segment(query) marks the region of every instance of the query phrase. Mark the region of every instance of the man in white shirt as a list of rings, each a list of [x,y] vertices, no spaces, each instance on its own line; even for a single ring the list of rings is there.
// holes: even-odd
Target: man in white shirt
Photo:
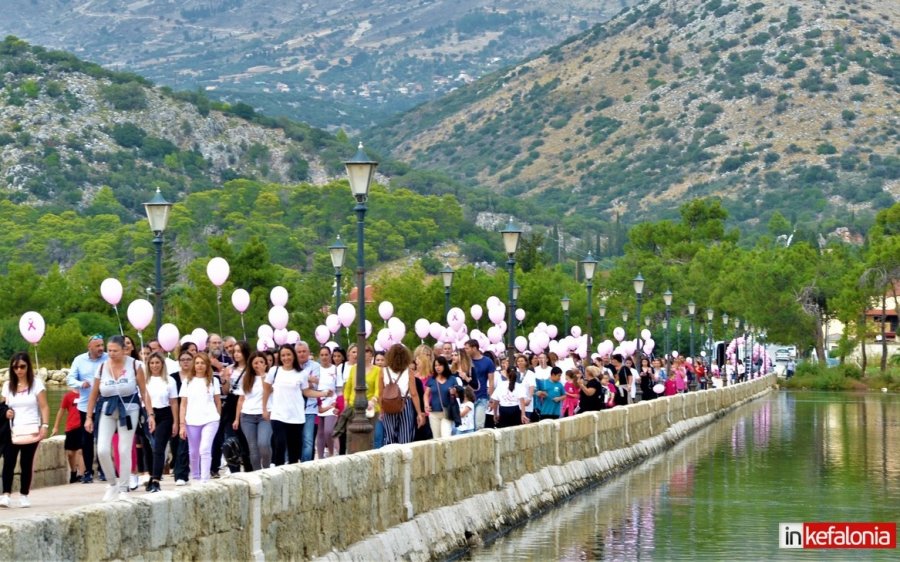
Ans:
[[[318,403],[316,398],[307,396],[305,413],[306,417],[303,429],[303,436],[301,454],[301,462],[311,461],[314,457],[316,432],[317,426],[315,422],[318,412]],[[298,362],[298,369],[303,377],[308,380],[310,390],[318,390],[318,385],[321,366],[318,362],[312,360],[309,345],[303,341],[298,341],[295,346]]]
[[[77,406],[81,419],[82,430],[88,414],[87,409],[88,401],[95,376],[99,367],[107,358],[104,348],[104,340],[102,335],[98,334],[90,337],[88,343],[87,352],[75,357],[66,380],[68,386],[79,391],[79,398],[77,402]],[[82,483],[93,483],[94,446],[93,434],[82,431],[82,453],[85,470]]]

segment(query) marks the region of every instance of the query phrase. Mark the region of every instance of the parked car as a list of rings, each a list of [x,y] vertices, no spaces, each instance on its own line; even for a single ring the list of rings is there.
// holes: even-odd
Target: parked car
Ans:
[[[787,361],[794,357],[794,353],[793,355],[790,348],[780,348],[775,351],[775,361]]]

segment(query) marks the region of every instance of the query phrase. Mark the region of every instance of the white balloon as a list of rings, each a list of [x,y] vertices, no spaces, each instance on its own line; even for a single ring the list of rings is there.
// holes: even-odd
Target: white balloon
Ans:
[[[271,326],[277,330],[285,329],[289,320],[289,315],[287,310],[282,306],[273,306],[268,313],[268,318]],[[276,338],[276,343],[284,343],[282,342],[278,342]]]
[[[641,332],[641,338],[645,340],[650,339],[652,334],[651,334],[650,330],[645,328]]]
[[[288,299],[288,291],[284,287],[280,286],[275,286],[270,292],[270,300],[274,306],[286,306]]]

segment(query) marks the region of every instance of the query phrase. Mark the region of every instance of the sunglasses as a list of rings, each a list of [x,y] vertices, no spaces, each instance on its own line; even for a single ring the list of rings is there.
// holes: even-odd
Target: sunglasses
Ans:
[[[14,371],[15,370],[27,370],[27,365],[25,364],[17,364],[13,366]]]
[[[96,334],[91,336],[90,335],[89,342],[91,342],[97,340],[103,340],[104,338],[105,337],[101,334]]]

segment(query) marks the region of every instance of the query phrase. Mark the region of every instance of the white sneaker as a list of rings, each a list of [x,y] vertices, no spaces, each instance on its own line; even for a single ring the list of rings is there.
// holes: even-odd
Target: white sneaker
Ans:
[[[175,485],[180,487],[181,486],[185,486],[189,483],[188,482],[184,480],[178,479],[177,481],[176,479]]]
[[[130,477],[128,489],[132,491],[137,489],[140,483],[140,480],[138,476],[134,474],[133,473]]]
[[[22,508],[27,508],[31,506],[31,503],[28,497],[29,496],[21,496],[19,502],[19,506]]]
[[[108,486],[104,495],[103,500],[105,502],[109,502],[117,500],[119,496],[119,490],[117,485],[113,484]]]
[[[10,499],[8,495],[4,495],[0,496],[0,507],[2,507],[6,508],[10,507]]]

